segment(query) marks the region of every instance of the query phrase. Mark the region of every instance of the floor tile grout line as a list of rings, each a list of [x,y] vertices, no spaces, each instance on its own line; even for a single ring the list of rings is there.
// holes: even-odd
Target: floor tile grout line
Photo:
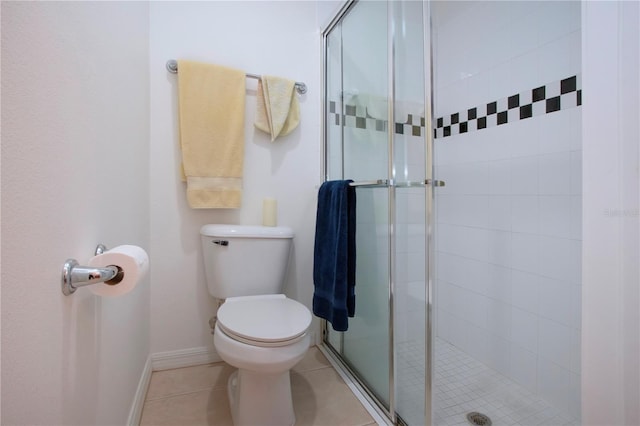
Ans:
[[[171,397],[178,396],[186,395],[187,394],[201,392],[207,390],[222,390],[226,389],[226,386],[208,386],[200,388],[194,388],[180,392],[161,396],[151,397],[152,398],[146,397],[145,402],[150,401],[148,402],[154,401],[171,398]],[[292,369],[292,372],[299,374],[303,374],[308,372],[312,372],[328,368],[333,369],[333,368],[330,364],[328,365],[320,366],[303,370],[297,371]]]
[[[315,368],[311,368],[303,370],[299,370],[293,369],[291,371],[296,373],[299,374],[307,372],[315,371],[324,369],[329,368],[333,369],[333,367],[329,364],[325,366],[320,366]]]
[[[150,402],[167,399],[179,396],[182,396],[190,394],[202,392],[207,390],[216,391],[220,390],[221,391],[226,391],[226,387],[209,386],[211,387],[207,387],[176,393],[169,395],[145,399],[145,403]]]

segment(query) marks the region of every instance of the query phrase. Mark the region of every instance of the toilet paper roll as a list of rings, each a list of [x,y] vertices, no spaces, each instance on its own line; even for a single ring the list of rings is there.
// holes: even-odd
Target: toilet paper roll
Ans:
[[[122,295],[131,291],[144,276],[147,273],[149,265],[149,257],[145,250],[140,247],[132,245],[121,245],[114,248],[94,257],[89,260],[89,266],[98,267],[117,266],[122,270],[123,276],[121,281],[116,284],[100,283],[89,286],[90,290],[95,294],[102,296],[113,297]]]
[[[268,226],[275,227],[277,224],[277,203],[276,199],[272,198],[264,198],[263,201],[263,226]]]

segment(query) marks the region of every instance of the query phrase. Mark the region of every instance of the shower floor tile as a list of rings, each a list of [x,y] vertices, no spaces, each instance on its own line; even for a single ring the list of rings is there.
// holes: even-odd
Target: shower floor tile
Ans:
[[[476,360],[454,346],[440,339],[436,339],[435,348],[433,399],[434,425],[469,425],[465,414],[474,411],[481,412],[489,417],[495,426],[506,425],[578,425],[579,422],[564,415],[544,400]],[[399,409],[402,417],[410,424],[419,424],[424,422],[424,359],[415,359],[424,355],[424,344],[420,342],[406,342],[398,344],[398,377],[400,388],[398,395]]]

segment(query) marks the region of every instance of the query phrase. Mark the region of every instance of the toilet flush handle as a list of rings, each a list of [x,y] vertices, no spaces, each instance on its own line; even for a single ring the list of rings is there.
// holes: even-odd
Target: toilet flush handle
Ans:
[[[223,246],[227,246],[229,245],[229,241],[225,240],[212,240],[212,243],[215,244]]]

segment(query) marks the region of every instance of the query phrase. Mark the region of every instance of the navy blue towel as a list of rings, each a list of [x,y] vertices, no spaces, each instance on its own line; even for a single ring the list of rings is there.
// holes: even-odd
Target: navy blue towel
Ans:
[[[356,201],[355,188],[348,185],[352,180],[325,181],[319,189],[318,198],[314,254],[314,268],[313,273],[314,285],[313,308],[314,314],[329,321],[335,331],[346,331],[348,327],[348,317],[353,317],[355,313],[355,267],[356,263],[355,242],[355,223]]]

